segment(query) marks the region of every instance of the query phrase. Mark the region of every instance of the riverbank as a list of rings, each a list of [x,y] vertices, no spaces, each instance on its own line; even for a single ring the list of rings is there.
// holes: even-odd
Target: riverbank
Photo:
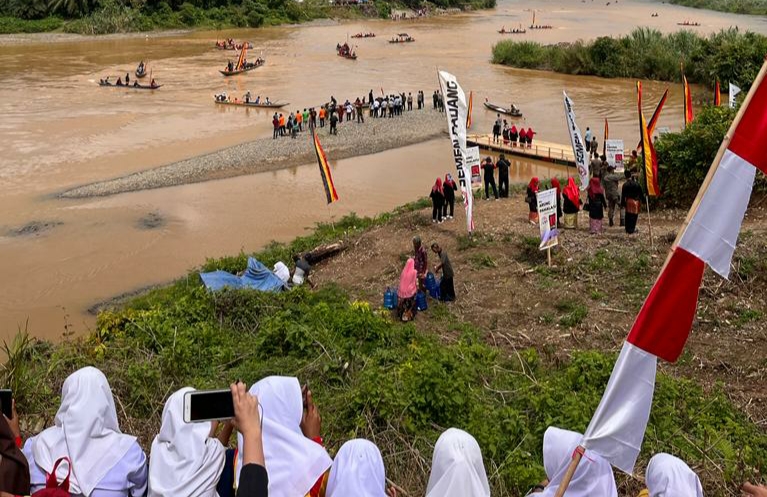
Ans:
[[[492,47],[492,63],[521,68],[545,70],[568,74],[589,75],[611,78],[635,78],[678,82],[682,80],[680,62],[684,64],[685,74],[689,82],[703,84],[713,88],[718,79],[724,86],[728,81],[747,89],[761,67],[767,48],[767,36],[752,32],[741,32],[735,27],[705,36],[686,30],[665,34],[653,28],[635,28],[629,35],[614,37],[603,36],[591,41],[579,41],[546,45],[529,41],[502,40]]]
[[[109,379],[117,399],[122,432],[137,435],[146,451],[158,430],[163,404],[170,392],[187,385],[203,388],[221,387],[237,377],[250,383],[268,374],[296,375],[311,386],[323,417],[323,435],[332,454],[350,437],[371,438],[381,448],[389,477],[411,495],[424,494],[434,442],[442,430],[454,425],[470,431],[481,445],[494,495],[521,495],[544,476],[541,460],[542,434],[549,424],[583,431],[602,394],[621,343],[660,267],[685,213],[681,211],[653,212],[654,246],[649,243],[644,216],[640,218],[640,236],[629,237],[617,227],[596,238],[583,229],[563,232],[549,268],[538,248],[538,228],[529,225],[522,192],[507,200],[475,203],[477,233],[467,238],[460,211],[453,221],[437,225],[430,223],[431,210],[423,200],[375,218],[347,217],[286,244],[274,244],[254,255],[268,265],[325,242],[343,240],[349,247],[342,254],[316,266],[312,274],[317,290],[297,289],[279,295],[245,291],[210,294],[201,286],[195,270],[184,280],[130,300],[125,306],[102,313],[92,335],[56,344],[20,339],[11,348],[12,379],[25,438],[50,425],[58,406],[52,397],[68,374],[87,363],[101,368]],[[749,210],[730,283],[707,274],[696,323],[684,357],[675,365],[661,364],[652,416],[636,473],[640,476],[651,454],[666,450],[683,458],[700,474],[707,495],[722,495],[767,463],[767,435],[752,419],[764,419],[766,396],[762,386],[767,369],[759,352],[767,343],[760,321],[766,310],[761,278],[767,220],[763,209]],[[449,253],[456,276],[457,301],[446,305],[430,300],[428,310],[418,314],[413,324],[402,325],[380,308],[384,289],[395,284],[415,233],[428,244],[437,240]],[[204,269],[242,270],[247,256],[242,255],[205,262]],[[635,496],[643,482],[619,473],[620,496]]]
[[[71,199],[106,196],[129,192],[187,184],[294,167],[315,161],[315,152],[308,132],[302,132],[295,140],[286,136],[277,139],[262,138],[215,152],[117,178],[76,187],[62,192],[58,197]],[[329,125],[317,129],[322,145],[330,161],[371,154],[422,142],[441,136],[446,133],[445,115],[427,106],[424,110],[405,111],[400,117],[372,119],[366,115],[364,123],[346,122],[338,124],[338,135],[329,135]]]
[[[704,9],[737,14],[758,15],[762,16],[767,15],[767,3],[763,0],[740,0],[736,2],[729,0],[669,0],[670,4],[679,5],[700,9]]]

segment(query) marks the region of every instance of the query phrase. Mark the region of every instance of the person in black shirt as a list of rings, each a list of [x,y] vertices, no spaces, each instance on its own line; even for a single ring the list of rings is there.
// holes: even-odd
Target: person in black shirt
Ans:
[[[509,174],[510,162],[506,159],[504,154],[500,154],[499,159],[496,164],[498,171],[498,182],[499,196],[503,198],[508,198],[509,194]]]
[[[603,231],[602,223],[604,216],[604,208],[607,203],[601,183],[600,179],[597,177],[592,177],[587,189],[588,199],[588,205],[590,234],[601,234]]]
[[[499,198],[496,186],[494,175],[494,171],[495,167],[490,157],[487,157],[483,165],[484,175],[484,179],[485,199],[489,201],[489,187],[491,187],[496,201]]]
[[[444,202],[443,207],[443,219],[453,219],[454,213],[455,197],[455,193],[457,190],[457,186],[451,175],[447,173],[443,185]]]
[[[643,193],[640,185],[636,178],[636,173],[632,173],[632,171],[627,169],[624,173],[627,180],[622,187],[621,198],[621,206],[625,211],[625,229],[627,234],[632,234],[636,232],[636,226],[639,213],[641,209],[641,201]]]
[[[440,300],[446,302],[454,301],[456,297],[455,294],[453,278],[454,274],[450,260],[447,254],[437,243],[433,243],[431,247],[433,252],[438,255],[440,262],[435,267],[435,273],[442,271],[442,277],[440,280]]]

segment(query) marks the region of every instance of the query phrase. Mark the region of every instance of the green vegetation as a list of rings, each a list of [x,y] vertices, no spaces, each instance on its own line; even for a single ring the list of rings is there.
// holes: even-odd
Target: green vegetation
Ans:
[[[550,424],[582,431],[588,424],[612,370],[615,355],[595,352],[576,352],[565,359],[555,351],[517,350],[506,352],[482,341],[485,333],[449,312],[452,307],[433,302],[432,309],[415,323],[401,324],[366,302],[354,301],[339,287],[327,286],[316,292],[301,288],[280,294],[240,291],[206,292],[195,272],[174,284],[131,300],[123,309],[103,312],[92,335],[54,345],[20,336],[5,349],[8,360],[0,372],[0,384],[13,387],[26,427],[49,424],[58,406],[57,395],[65,376],[88,363],[103,369],[115,392],[123,430],[140,436],[145,448],[158,428],[164,401],[171,392],[188,384],[198,388],[220,388],[237,377],[252,382],[271,374],[294,375],[311,385],[322,411],[326,439],[332,452],[350,437],[374,438],[383,452],[389,477],[414,495],[423,494],[433,444],[442,430],[453,425],[470,431],[481,445],[495,495],[520,495],[545,476],[541,463],[542,434]],[[660,374],[653,411],[643,453],[646,457],[657,451],[673,451],[695,467],[707,469],[702,474],[707,491],[716,494],[767,465],[767,436],[733,407],[721,386],[705,391],[694,383]],[[320,243],[337,240],[389,222],[398,214],[424,206],[418,202],[377,218],[347,217],[336,223],[319,225],[314,233],[287,244],[274,243],[255,255],[267,265]],[[647,272],[647,255],[628,261],[598,253],[590,263],[601,269],[625,273]],[[562,300],[555,305],[561,326],[578,326],[589,311],[580,300]],[[206,261],[205,269],[242,270],[247,255]],[[539,316],[543,323],[553,323],[556,318],[548,313]],[[626,479],[623,484],[634,491],[638,484]]]
[[[528,41],[518,42],[510,40],[501,41],[493,47],[493,62],[522,68],[549,70],[569,74],[650,79],[669,81],[681,81],[680,63],[684,63],[685,71],[688,81],[713,87],[717,79],[726,86],[729,81],[747,89],[760,69],[767,51],[767,36],[750,32],[742,33],[734,29],[726,30],[704,37],[690,31],[681,31],[666,35],[656,30],[645,28],[636,28],[631,34],[618,38],[600,37],[590,42],[577,41],[569,44],[545,45]]]
[[[205,28],[212,29],[254,27],[300,22],[321,18],[387,17],[393,8],[401,4],[393,2],[380,2],[355,5],[334,5],[325,0],[305,0],[300,2],[295,0],[7,0],[0,3],[0,33],[38,32],[62,29],[67,32],[86,34],[100,34],[164,29]],[[430,6],[443,8],[456,7],[489,8],[495,6],[495,0],[435,0]],[[402,3],[409,7],[422,7],[422,1],[406,0]]]
[[[669,0],[671,4],[681,5],[689,7],[741,14],[760,15],[767,15],[767,3],[763,0]]]

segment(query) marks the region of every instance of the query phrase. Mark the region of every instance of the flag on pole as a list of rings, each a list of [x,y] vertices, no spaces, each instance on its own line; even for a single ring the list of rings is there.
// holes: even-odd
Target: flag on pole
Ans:
[[[329,164],[325,153],[321,146],[318,135],[312,129],[312,137],[320,171],[324,189],[326,194],[327,203],[330,204],[338,200],[339,198],[334,185]]]
[[[683,81],[684,101],[684,119],[685,127],[689,126],[692,122],[694,118],[693,114],[692,99],[689,85],[685,75],[682,68]]]
[[[601,401],[584,436],[582,446],[603,456],[619,469],[631,474],[640,450],[652,403],[657,357],[673,363],[681,355],[695,317],[700,286],[706,265],[727,279],[740,228],[750,197],[756,170],[767,173],[767,156],[760,147],[767,141],[767,62],[762,68],[739,113],[725,138],[660,274],[643,305],[626,340]]]
[[[657,157],[648,126],[642,111],[642,88],[641,81],[637,81],[637,91],[638,109],[641,138],[641,145],[644,174],[645,174],[647,191],[649,196],[658,196],[660,192],[658,181],[658,166]]]
[[[741,89],[737,86],[731,83],[729,85],[729,107],[731,108],[735,108],[736,106],[736,97],[741,91]]]
[[[470,234],[474,231],[473,208],[473,192],[471,186],[471,177],[466,170],[467,149],[466,142],[467,104],[465,93],[459,84],[455,76],[445,71],[438,71],[440,89],[445,100],[445,105],[448,128],[453,150],[452,154],[457,172],[459,184],[463,197],[466,214],[467,229]]]
[[[715,84],[714,103],[715,106],[720,106],[721,104],[721,90],[719,80],[717,79]]]
[[[574,155],[577,170],[579,174],[580,182],[580,190],[583,191],[588,187],[589,181],[589,173],[588,154],[584,145],[581,132],[575,121],[575,114],[573,108],[573,102],[563,90],[565,115]]]
[[[472,124],[472,120],[473,100],[473,91],[470,91],[469,99],[468,102],[467,121],[466,125],[467,129],[470,129]]]
[[[605,118],[604,127],[603,151],[603,155],[607,156],[606,155],[606,145],[607,141],[609,138],[609,127],[607,118]]]
[[[664,93],[657,105],[655,110],[653,114],[647,124],[648,133],[651,137],[653,135],[659,119],[662,110],[664,106],[668,96],[669,89],[667,88]],[[642,142],[641,137],[636,149],[641,152],[642,148]]]

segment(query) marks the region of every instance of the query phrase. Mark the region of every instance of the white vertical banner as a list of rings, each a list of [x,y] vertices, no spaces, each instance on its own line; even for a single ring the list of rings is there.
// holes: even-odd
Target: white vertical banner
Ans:
[[[466,166],[470,173],[472,186],[481,184],[481,161],[480,150],[478,146],[468,147],[467,146]]]
[[[608,164],[616,168],[616,172],[624,172],[624,153],[625,153],[623,140],[613,139],[605,140],[605,153]]]
[[[467,150],[466,139],[467,131],[466,127],[468,110],[467,100],[465,93],[457,81],[455,76],[445,71],[438,71],[440,86],[445,106],[449,132],[453,150],[453,156],[457,172],[458,180],[463,197],[467,221],[467,228],[470,234],[474,230],[473,211],[473,192],[471,186],[470,172],[467,175]]]
[[[537,192],[536,197],[537,207],[537,211],[539,215],[539,224],[541,239],[539,249],[544,250],[548,249],[558,244],[557,216],[557,191],[555,187],[551,189]]]
[[[731,108],[735,108],[736,106],[736,97],[741,91],[741,89],[735,85],[731,83],[729,83],[729,107]]]
[[[580,179],[580,190],[583,191],[588,187],[589,179],[589,170],[588,159],[581,132],[576,123],[572,100],[568,96],[563,90],[565,115],[569,132],[577,169]]]

